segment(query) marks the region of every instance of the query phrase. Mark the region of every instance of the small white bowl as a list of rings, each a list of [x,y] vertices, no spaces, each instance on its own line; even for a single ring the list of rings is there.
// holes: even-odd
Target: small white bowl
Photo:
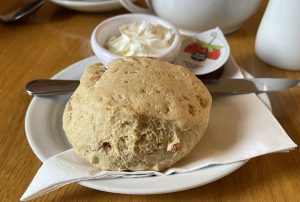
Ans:
[[[165,61],[169,62],[173,61],[178,54],[181,46],[181,41],[179,31],[171,24],[165,20],[161,18],[152,15],[140,14],[127,14],[123,15],[119,15],[108,19],[99,24],[94,30],[91,37],[91,45],[92,49],[95,54],[101,61],[106,68],[110,61],[114,59],[122,56],[117,55],[111,52],[105,48],[105,44],[110,37],[113,36],[119,37],[120,35],[119,27],[123,25],[132,23],[133,22],[139,22],[146,21],[152,24],[159,24],[173,31],[174,35],[174,39],[172,44],[162,53],[156,56],[158,58]]]

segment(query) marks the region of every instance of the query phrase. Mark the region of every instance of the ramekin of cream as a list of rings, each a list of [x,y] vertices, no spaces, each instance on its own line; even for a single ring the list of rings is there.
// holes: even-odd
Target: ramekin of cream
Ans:
[[[94,30],[91,37],[91,46],[93,51],[105,66],[113,59],[124,56],[142,56],[155,57],[165,61],[171,62],[178,55],[181,45],[180,35],[176,27],[175,27],[164,19],[151,15],[141,14],[126,14],[113,17],[106,20],[99,24]]]

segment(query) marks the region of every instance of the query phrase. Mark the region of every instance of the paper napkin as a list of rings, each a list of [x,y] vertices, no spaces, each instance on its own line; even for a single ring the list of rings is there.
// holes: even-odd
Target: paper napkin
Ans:
[[[177,163],[171,168],[163,172],[146,171],[138,172],[125,172],[99,171],[84,160],[78,157],[75,153],[73,149],[58,154],[46,160],[38,171],[36,175],[21,199],[22,201],[29,200],[49,192],[67,184],[83,180],[119,177],[144,177],[150,175],[169,175],[173,173],[180,175],[180,173],[189,172],[211,165],[224,164],[245,160],[258,156],[270,153],[291,150],[297,146],[289,137],[268,109],[255,94],[248,94],[246,95],[239,95],[214,97],[212,106],[210,122],[206,133],[197,146],[188,156]]]

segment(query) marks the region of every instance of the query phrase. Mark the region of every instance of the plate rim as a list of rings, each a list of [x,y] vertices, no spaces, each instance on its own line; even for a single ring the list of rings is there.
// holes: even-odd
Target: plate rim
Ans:
[[[50,0],[51,2],[55,4],[63,7],[68,9],[83,12],[89,12],[93,13],[98,12],[105,12],[113,10],[121,9],[123,7],[122,6],[118,0],[109,0],[98,2],[82,2],[78,1],[60,0]]]
[[[54,4],[54,2],[61,5],[76,6],[96,6],[101,5],[105,6],[103,5],[119,4],[119,0],[107,0],[95,2],[83,1],[78,1],[62,0],[49,0],[52,1]]]

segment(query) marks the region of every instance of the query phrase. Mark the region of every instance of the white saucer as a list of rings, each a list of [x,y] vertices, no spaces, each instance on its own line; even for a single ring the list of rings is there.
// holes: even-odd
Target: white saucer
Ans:
[[[102,12],[114,10],[122,8],[122,6],[119,2],[119,0],[111,0],[93,1],[73,0],[49,0],[52,2],[56,4],[64,7],[70,9],[78,11],[89,12]]]
[[[219,179],[231,173],[239,168],[248,161],[241,161],[229,164],[210,166],[199,170],[187,173],[164,176],[160,176],[139,178],[120,178],[83,181],[79,183],[84,186],[103,191],[127,194],[155,194],[175,192],[192,188],[206,184]],[[28,141],[33,151],[40,160],[43,161],[56,154],[71,148],[62,129],[62,114],[69,95],[59,95],[61,96],[46,97],[34,97],[31,102],[27,111],[25,121],[25,128]],[[100,61],[97,57],[93,56],[80,61],[72,65],[55,75],[52,79],[79,79],[85,68],[89,65]],[[231,57],[225,66],[225,70],[222,77],[227,78],[232,78],[243,77],[238,67]],[[270,109],[270,104],[267,95],[262,95],[262,99]]]

